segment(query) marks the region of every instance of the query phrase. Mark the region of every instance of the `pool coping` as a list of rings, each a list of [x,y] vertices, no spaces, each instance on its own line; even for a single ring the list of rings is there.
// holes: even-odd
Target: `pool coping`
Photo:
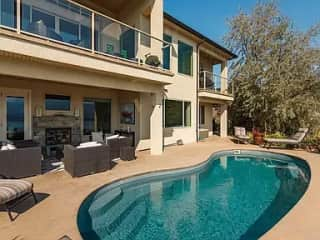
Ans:
[[[180,179],[183,175],[187,175],[194,172],[198,171],[202,168],[204,168],[211,162],[213,157],[217,157],[221,154],[224,154],[229,152],[236,156],[235,151],[240,151],[240,155],[242,151],[257,152],[267,154],[271,154],[280,155],[293,158],[301,161],[305,163],[308,168],[310,175],[310,179],[307,187],[303,195],[291,209],[271,228],[267,232],[262,235],[260,239],[267,239],[268,235],[272,232],[274,228],[288,216],[290,212],[294,211],[299,204],[299,203],[303,201],[305,196],[309,190],[311,183],[313,178],[312,169],[308,160],[302,157],[295,154],[284,152],[287,149],[280,149],[281,153],[278,149],[252,148],[229,148],[221,150],[215,151],[209,155],[207,159],[199,163],[193,165],[182,167],[147,171],[143,173],[134,174],[113,180],[95,189],[88,194],[81,202],[77,210],[76,222],[78,219],[79,212],[82,207],[87,199],[92,195],[102,189],[107,188],[106,191],[110,191],[114,189],[123,185],[137,181],[144,180],[138,184],[144,184],[149,181],[157,181],[157,178],[162,178],[168,176],[173,177],[174,180],[174,175],[178,174]],[[79,235],[81,235],[78,224],[76,224]]]

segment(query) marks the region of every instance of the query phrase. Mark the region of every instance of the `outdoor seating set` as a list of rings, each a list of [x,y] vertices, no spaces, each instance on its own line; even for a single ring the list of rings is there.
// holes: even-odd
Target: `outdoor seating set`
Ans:
[[[288,146],[299,146],[302,142],[306,136],[309,130],[308,128],[299,128],[299,129],[294,135],[289,138],[281,138],[283,139],[277,138],[262,138],[264,139],[260,141],[263,142],[263,147],[269,148],[274,145],[280,145],[282,144]],[[246,129],[242,127],[234,127],[234,136],[238,143],[242,142],[243,143],[248,143],[250,139],[250,138],[246,133]],[[261,138],[262,134],[259,134],[259,138]]]
[[[23,140],[25,141],[4,142],[0,142],[0,194],[0,207],[4,207],[8,214],[11,221],[15,219],[11,214],[12,209],[25,200],[32,197],[35,203],[39,202],[33,190],[33,185],[31,182],[17,179],[41,174],[41,162],[42,160],[41,145],[31,140]],[[65,145],[64,150],[64,160],[65,170],[73,177],[79,177],[105,171],[111,168],[112,160],[119,158],[126,160],[131,160],[135,159],[135,150],[129,138],[117,135],[111,136],[107,136],[103,142],[102,133],[92,133],[92,142],[83,143],[78,146]]]
[[[119,158],[123,160],[131,160],[135,159],[135,148],[131,146],[131,142],[129,138],[117,135],[109,136],[105,137],[105,141],[103,141],[103,133],[92,133],[92,142],[83,143],[78,146],[65,145],[64,150],[64,166],[66,171],[73,177],[79,177],[91,174],[102,172],[111,169],[112,165],[112,160]]]

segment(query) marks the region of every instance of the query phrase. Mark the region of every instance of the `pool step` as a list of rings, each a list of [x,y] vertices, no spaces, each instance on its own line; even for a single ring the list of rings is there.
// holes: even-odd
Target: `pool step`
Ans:
[[[147,205],[144,197],[143,196],[137,199],[124,211],[109,225],[99,228],[95,229],[96,234],[102,239],[109,239],[126,240],[128,239],[133,240],[147,220],[147,216],[148,212]]]
[[[133,191],[129,193],[127,192],[121,196],[121,200],[120,200],[112,205],[112,207],[105,206],[101,206],[99,209],[89,213],[92,219],[92,225],[93,229],[97,229],[101,227],[102,226],[113,226],[113,223],[119,221],[119,218],[122,219],[132,210],[132,204],[136,202],[138,198],[140,200],[139,201],[149,193],[150,192],[146,189],[138,189],[135,191]]]
[[[115,205],[120,201],[122,200],[123,196],[123,192],[121,188],[116,188],[110,191],[107,191],[104,193],[98,196],[94,202],[94,204],[89,208],[89,212],[91,216],[96,216],[106,211],[111,208]]]

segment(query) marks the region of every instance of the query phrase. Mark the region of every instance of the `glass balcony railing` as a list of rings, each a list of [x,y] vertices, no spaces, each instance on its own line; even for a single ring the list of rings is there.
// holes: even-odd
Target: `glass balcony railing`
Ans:
[[[43,38],[71,46],[87,50],[97,54],[101,54],[115,57],[138,63],[151,65],[154,67],[162,67],[161,59],[163,49],[172,45],[137,29],[80,5],[69,0],[0,0],[0,26],[7,28],[16,29],[19,33],[31,35]],[[17,5],[20,1],[20,8]],[[16,14],[19,10],[21,14]]]
[[[21,0],[21,30],[25,32],[41,36],[58,41],[88,49],[92,48],[91,35],[92,30],[91,23],[92,13],[86,9],[71,3],[64,0]]]
[[[199,74],[199,90],[211,91],[211,92],[223,94],[228,95],[232,95],[232,88],[230,88],[228,87],[229,83],[229,80],[228,79],[223,77],[220,75],[215,74],[211,72],[205,71],[201,71]],[[226,86],[226,89],[223,89],[223,86]]]

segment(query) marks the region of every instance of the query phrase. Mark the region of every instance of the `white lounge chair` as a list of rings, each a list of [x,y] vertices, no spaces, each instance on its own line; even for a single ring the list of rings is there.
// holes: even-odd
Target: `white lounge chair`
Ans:
[[[292,137],[285,139],[266,138],[264,140],[265,142],[264,147],[270,148],[272,145],[277,144],[281,144],[297,146],[301,143],[307,134],[309,130],[308,128],[300,128],[297,133],[292,136]]]
[[[246,133],[246,129],[243,127],[234,127],[234,135],[235,137],[238,141],[238,143],[242,142],[247,144],[250,139],[250,138]]]

